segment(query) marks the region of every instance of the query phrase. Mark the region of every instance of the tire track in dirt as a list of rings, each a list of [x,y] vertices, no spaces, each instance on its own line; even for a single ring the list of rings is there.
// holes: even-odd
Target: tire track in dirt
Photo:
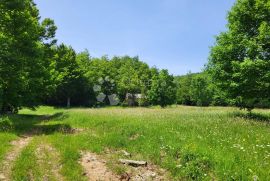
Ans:
[[[59,164],[60,162],[60,155],[57,150],[50,145],[46,143],[41,143],[37,148],[35,153],[37,158],[37,162],[39,166],[42,170],[43,172],[43,176],[42,180],[50,180],[63,181],[64,179],[62,175],[60,173],[61,165]]]
[[[11,144],[13,147],[7,154],[4,159],[0,166],[0,180],[3,181],[10,181],[11,179],[12,168],[14,164],[14,163],[19,156],[22,150],[29,144],[33,137],[23,136],[22,137],[16,140],[11,142]]]

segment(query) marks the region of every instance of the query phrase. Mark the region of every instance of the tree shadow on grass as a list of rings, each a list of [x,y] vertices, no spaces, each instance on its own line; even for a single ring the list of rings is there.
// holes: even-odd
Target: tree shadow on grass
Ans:
[[[67,115],[62,112],[51,115],[38,115],[26,114],[8,115],[1,117],[0,118],[0,132],[9,132],[14,133],[18,135],[34,136],[37,135],[48,135],[56,133],[69,134],[73,134],[76,130],[72,128],[69,124],[62,123],[60,122],[67,118]]]
[[[250,112],[245,113],[241,112],[236,112],[232,115],[235,117],[238,117],[246,119],[255,121],[260,122],[262,122],[270,124],[270,116],[269,114],[265,114]]]

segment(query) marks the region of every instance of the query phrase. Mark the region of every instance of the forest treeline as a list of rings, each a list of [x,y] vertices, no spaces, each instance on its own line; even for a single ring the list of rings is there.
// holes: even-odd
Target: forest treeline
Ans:
[[[239,107],[244,106],[235,98],[230,97],[226,92],[220,89],[212,79],[210,74],[206,71],[201,73],[189,73],[183,76],[176,76],[175,79],[177,87],[177,94],[176,92],[177,103],[180,104],[194,106],[235,106]],[[269,98],[262,98],[258,95],[259,98],[252,104],[253,107],[260,108],[270,108],[270,102]]]
[[[53,62],[55,66],[53,69],[55,78],[51,85],[54,87],[50,94],[44,97],[43,102],[50,105],[54,105],[65,106],[69,104],[76,106],[94,106],[111,105],[110,98],[117,100],[117,105],[129,105],[128,100],[132,101],[131,106],[139,105],[141,106],[154,105],[159,105],[163,106],[175,103],[175,97],[176,87],[174,83],[174,77],[169,74],[167,70],[159,70],[153,67],[149,67],[146,63],[140,61],[138,57],[131,57],[127,56],[121,57],[114,57],[110,59],[106,56],[99,58],[92,58],[87,50],[77,54],[73,49],[62,44],[62,45],[52,49],[55,51]],[[140,97],[136,99],[135,95],[140,95]]]
[[[189,73],[184,76],[174,76],[169,74],[168,70],[161,70],[149,66],[137,57],[126,56],[109,58],[105,56],[99,58],[91,57],[89,51],[77,52],[70,46],[63,44],[58,44],[55,35],[57,27],[52,19],[41,19],[35,3],[31,0],[1,0],[0,5],[0,113],[11,112],[15,113],[22,107],[28,107],[33,108],[39,105],[45,104],[57,106],[88,106],[121,105],[143,106],[156,105],[164,106],[174,104],[179,104],[199,106],[237,106],[250,109],[257,107],[270,107],[270,27],[269,23],[270,15],[270,8],[268,0],[238,0],[228,15],[228,30],[220,34],[216,39],[216,44],[211,48],[209,62],[202,73],[194,74]]]

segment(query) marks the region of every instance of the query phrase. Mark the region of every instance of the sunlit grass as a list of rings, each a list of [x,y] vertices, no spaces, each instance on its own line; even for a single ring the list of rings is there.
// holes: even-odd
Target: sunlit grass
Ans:
[[[258,114],[249,115],[245,112],[234,108],[212,107],[206,108],[178,106],[171,106],[173,107],[162,109],[157,107],[149,108],[121,108],[115,107],[111,108],[89,109],[84,108],[68,109],[55,109],[51,107],[41,107],[35,112],[24,109],[19,113],[26,115],[55,115],[47,120],[33,122],[32,126],[37,125],[43,126],[48,125],[44,129],[50,128],[50,131],[44,130],[43,137],[55,147],[60,153],[62,168],[61,172],[68,180],[83,179],[81,166],[78,164],[79,154],[80,150],[90,150],[102,154],[109,149],[112,155],[118,150],[126,150],[132,154],[132,159],[142,159],[150,162],[168,170],[174,179],[201,180],[208,180],[212,178],[223,180],[250,180],[256,177],[262,180],[270,180],[270,128],[269,124],[270,110],[254,110]],[[80,128],[84,131],[74,134],[64,134],[58,129],[59,125],[68,125],[73,128]],[[15,170],[19,171],[21,169],[17,166]],[[21,157],[25,157],[22,153]],[[39,137],[42,135],[35,135]]]

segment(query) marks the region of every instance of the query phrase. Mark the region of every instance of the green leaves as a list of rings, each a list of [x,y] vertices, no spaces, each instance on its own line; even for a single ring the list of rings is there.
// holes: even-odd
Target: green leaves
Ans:
[[[44,45],[42,41],[43,35],[48,40],[54,37],[55,30],[56,28],[52,26],[53,22],[47,19],[42,26],[39,22],[39,15],[38,10],[32,0],[27,0],[23,1],[19,0],[10,1],[4,0],[0,2],[0,47],[1,45],[0,54],[0,85],[2,93],[0,99],[1,108],[0,112],[6,112],[8,111],[15,112],[22,106],[33,107],[40,103],[40,100],[46,91],[45,80],[48,72],[46,59]]]
[[[228,28],[227,32],[220,34],[217,38],[216,45],[211,49],[210,60],[208,67],[208,70],[211,74],[216,84],[232,99],[241,100],[239,105],[242,107],[246,107],[250,108],[254,107],[259,100],[264,99],[269,99],[270,95],[270,88],[265,86],[270,82],[269,76],[270,64],[269,65],[270,57],[270,46],[269,42],[270,38],[270,25],[269,21],[270,17],[270,8],[268,0],[238,0],[228,15]]]
[[[57,28],[53,20],[47,18],[43,20],[41,24],[42,28],[41,26],[41,34],[42,38],[47,44],[52,45],[56,44],[57,40],[55,39],[54,39]],[[51,38],[51,41],[47,42],[46,41],[50,40]]]
[[[85,89],[87,86],[87,82],[82,70],[76,60],[76,52],[72,48],[62,44],[55,49],[55,53],[53,58],[54,72],[52,72],[55,80],[51,83],[55,85],[55,91],[48,96],[47,102],[51,104],[64,106],[62,105],[70,104],[70,102],[76,105],[78,100],[85,98],[83,95],[87,93]],[[85,104],[82,101],[81,104]]]
[[[163,107],[167,105],[172,105],[170,104],[176,103],[176,86],[174,82],[174,78],[171,74],[170,76],[167,70],[162,70],[155,76],[153,76],[152,80],[151,89],[150,89],[148,94],[150,102],[154,105],[159,105]]]
[[[177,102],[181,104],[189,105],[204,106],[209,106],[210,104],[219,105],[226,105],[225,101],[219,90],[213,85],[208,74],[204,72],[202,73],[192,74],[190,73],[184,76],[178,77],[176,77],[177,87]]]

